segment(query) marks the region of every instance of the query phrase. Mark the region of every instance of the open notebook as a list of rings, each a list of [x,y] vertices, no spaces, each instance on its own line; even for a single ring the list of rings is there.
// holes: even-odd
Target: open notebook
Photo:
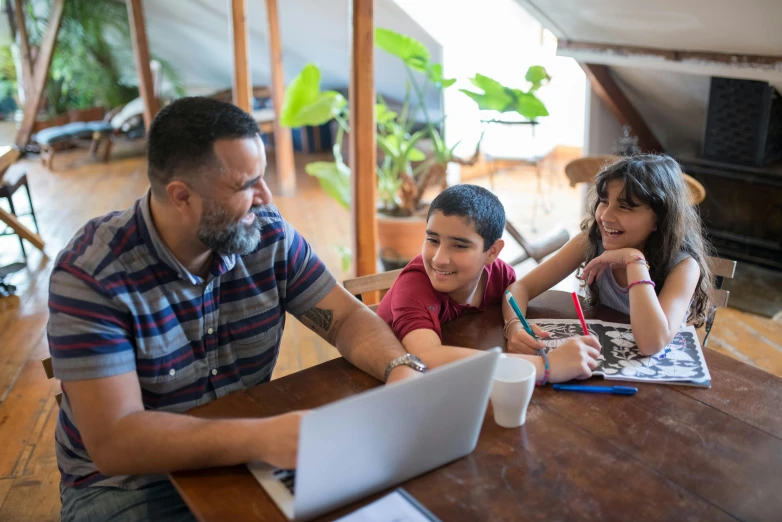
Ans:
[[[602,349],[598,366],[592,373],[596,375],[602,375],[605,379],[687,385],[705,387],[711,387],[710,376],[697,335],[693,326],[688,326],[679,331],[671,343],[658,353],[650,357],[643,356],[638,350],[629,324],[589,320],[587,324],[590,333],[599,339]],[[549,351],[565,342],[568,338],[583,334],[579,320],[547,319],[528,321],[553,334],[548,338],[542,340]]]

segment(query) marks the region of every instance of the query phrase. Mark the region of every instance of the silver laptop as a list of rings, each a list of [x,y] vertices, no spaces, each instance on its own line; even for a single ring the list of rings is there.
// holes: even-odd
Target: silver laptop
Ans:
[[[377,388],[316,409],[303,418],[300,430],[296,470],[280,470],[261,463],[247,464],[250,470],[288,519],[308,520],[433,469],[471,453],[476,446],[489,399],[494,370],[502,351],[498,347],[485,352],[435,369],[420,377]]]

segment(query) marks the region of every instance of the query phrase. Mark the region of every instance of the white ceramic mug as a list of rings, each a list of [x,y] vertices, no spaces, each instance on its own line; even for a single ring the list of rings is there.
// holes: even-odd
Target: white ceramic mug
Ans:
[[[498,362],[494,375],[491,396],[495,422],[499,425],[506,428],[513,428],[521,426],[525,423],[527,408],[534,390],[536,373],[535,366],[530,362],[519,357],[509,356],[505,354]]]

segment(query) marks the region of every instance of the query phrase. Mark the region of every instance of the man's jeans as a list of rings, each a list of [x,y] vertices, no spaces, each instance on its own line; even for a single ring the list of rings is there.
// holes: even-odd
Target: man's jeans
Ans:
[[[196,521],[169,480],[153,484],[137,490],[130,490],[108,487],[87,487],[78,489],[60,485],[62,508],[61,512],[62,522],[97,522],[110,521],[125,522],[148,521],[192,522]]]

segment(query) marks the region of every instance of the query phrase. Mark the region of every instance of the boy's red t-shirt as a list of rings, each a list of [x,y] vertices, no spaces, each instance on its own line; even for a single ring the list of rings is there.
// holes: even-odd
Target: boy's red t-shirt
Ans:
[[[441,325],[463,315],[482,311],[488,306],[501,304],[504,292],[509,285],[516,281],[515,271],[510,265],[499,259],[484,267],[488,274],[484,295],[479,307],[459,304],[450,298],[448,294],[436,291],[433,287],[425,270],[420,254],[405,267],[382,300],[377,313],[391,328],[400,341],[409,333],[418,329],[429,329],[435,331],[442,341]]]

